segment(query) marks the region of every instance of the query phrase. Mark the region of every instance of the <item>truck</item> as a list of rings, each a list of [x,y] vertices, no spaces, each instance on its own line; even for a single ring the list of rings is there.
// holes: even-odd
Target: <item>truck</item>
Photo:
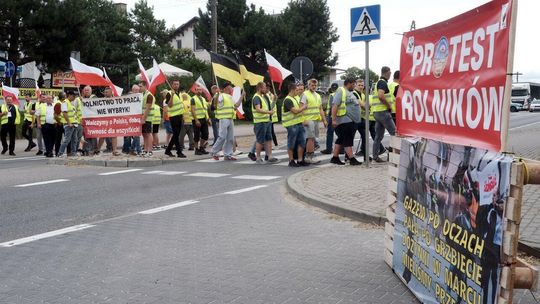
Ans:
[[[530,104],[533,99],[540,99],[540,83],[526,82],[521,82],[512,84],[511,103],[521,104],[523,110],[528,110]]]

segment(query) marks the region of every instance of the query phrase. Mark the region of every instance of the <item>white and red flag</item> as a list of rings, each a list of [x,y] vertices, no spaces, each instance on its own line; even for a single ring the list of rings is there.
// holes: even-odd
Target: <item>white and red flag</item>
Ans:
[[[149,86],[150,84],[150,79],[144,67],[139,59],[137,59],[141,76],[141,79],[147,83]]]
[[[151,78],[149,88],[150,92],[155,93],[157,86],[167,81],[167,79],[165,75],[159,66],[156,60],[154,58],[153,60],[153,66],[151,70]]]
[[[36,99],[39,101],[41,98],[42,93],[37,83],[37,81],[35,81],[35,91]]]
[[[108,76],[106,71],[104,67],[103,70],[103,72],[105,77],[109,82],[110,83],[109,86],[111,89],[113,93],[113,96],[117,97],[122,95],[123,91],[123,89],[122,88],[115,85],[112,82]]]
[[[82,63],[71,57],[70,60],[74,76],[78,85],[106,86],[109,86],[109,81],[103,77],[103,72],[99,69],[95,67],[89,66]]]
[[[279,83],[279,87],[280,89],[284,79],[288,77],[288,76],[292,74],[292,72],[286,69],[271,55],[265,50],[266,62],[267,60],[269,75],[270,73],[270,77],[273,82]]]
[[[19,94],[19,90],[16,88],[9,87],[2,83],[2,96],[4,97],[4,101],[6,97],[11,96],[13,101],[13,104],[20,105],[18,98]]]
[[[195,93],[197,87],[200,87],[205,97],[208,101],[212,100],[212,96],[207,88],[207,87],[201,75],[199,77],[193,84],[190,90],[191,92]]]

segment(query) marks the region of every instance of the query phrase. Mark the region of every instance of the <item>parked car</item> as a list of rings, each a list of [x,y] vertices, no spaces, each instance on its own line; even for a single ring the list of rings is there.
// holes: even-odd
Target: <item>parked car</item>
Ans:
[[[519,103],[516,103],[512,102],[511,104],[510,111],[513,112],[517,112],[523,110],[523,105]]]
[[[537,110],[540,110],[540,100],[536,99],[533,99],[530,104],[529,108],[529,112],[533,112]]]

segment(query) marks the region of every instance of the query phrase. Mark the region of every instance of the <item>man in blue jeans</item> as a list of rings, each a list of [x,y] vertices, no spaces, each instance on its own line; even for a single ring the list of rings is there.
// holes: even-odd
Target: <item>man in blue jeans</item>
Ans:
[[[70,152],[71,152],[70,156],[76,156],[77,149],[78,143],[77,131],[79,122],[78,121],[76,113],[76,109],[73,103],[75,96],[74,92],[70,91],[67,95],[67,99],[63,99],[61,102],[61,112],[60,116],[63,124],[64,130],[64,137],[62,142],[60,146],[59,153],[56,157],[62,157],[68,145],[71,147]],[[66,97],[62,91],[60,94],[60,98]]]
[[[309,164],[302,160],[302,156],[306,145],[305,130],[303,126],[303,118],[302,114],[307,108],[307,103],[302,104],[295,98],[296,94],[296,84],[292,83],[288,85],[288,96],[284,99],[282,109],[282,124],[287,130],[287,145],[289,162],[288,167],[294,167],[307,166]],[[294,153],[295,149],[297,152],[297,156],[295,160]]]
[[[272,107],[273,102],[268,99],[265,93],[267,89],[265,82],[259,82],[257,85],[257,91],[252,100],[252,109],[254,126],[254,130],[256,137],[256,160],[257,164],[264,164],[265,162],[260,155],[263,148],[268,156],[268,163],[276,163],[280,161],[272,155],[272,141],[271,128],[272,124],[270,116],[276,112]]]

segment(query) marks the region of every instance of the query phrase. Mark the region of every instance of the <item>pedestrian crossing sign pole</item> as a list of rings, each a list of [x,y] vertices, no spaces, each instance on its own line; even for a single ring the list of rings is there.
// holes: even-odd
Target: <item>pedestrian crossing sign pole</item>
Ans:
[[[380,23],[380,5],[370,6],[351,8],[351,42],[361,41],[365,41],[365,86],[367,101],[366,99],[365,124],[365,135],[369,134],[369,94],[370,90],[369,85],[369,41],[380,39],[380,34],[381,30]],[[364,150],[365,151],[364,160],[367,168],[370,164],[369,157],[369,140],[366,140],[363,144],[365,145]]]

